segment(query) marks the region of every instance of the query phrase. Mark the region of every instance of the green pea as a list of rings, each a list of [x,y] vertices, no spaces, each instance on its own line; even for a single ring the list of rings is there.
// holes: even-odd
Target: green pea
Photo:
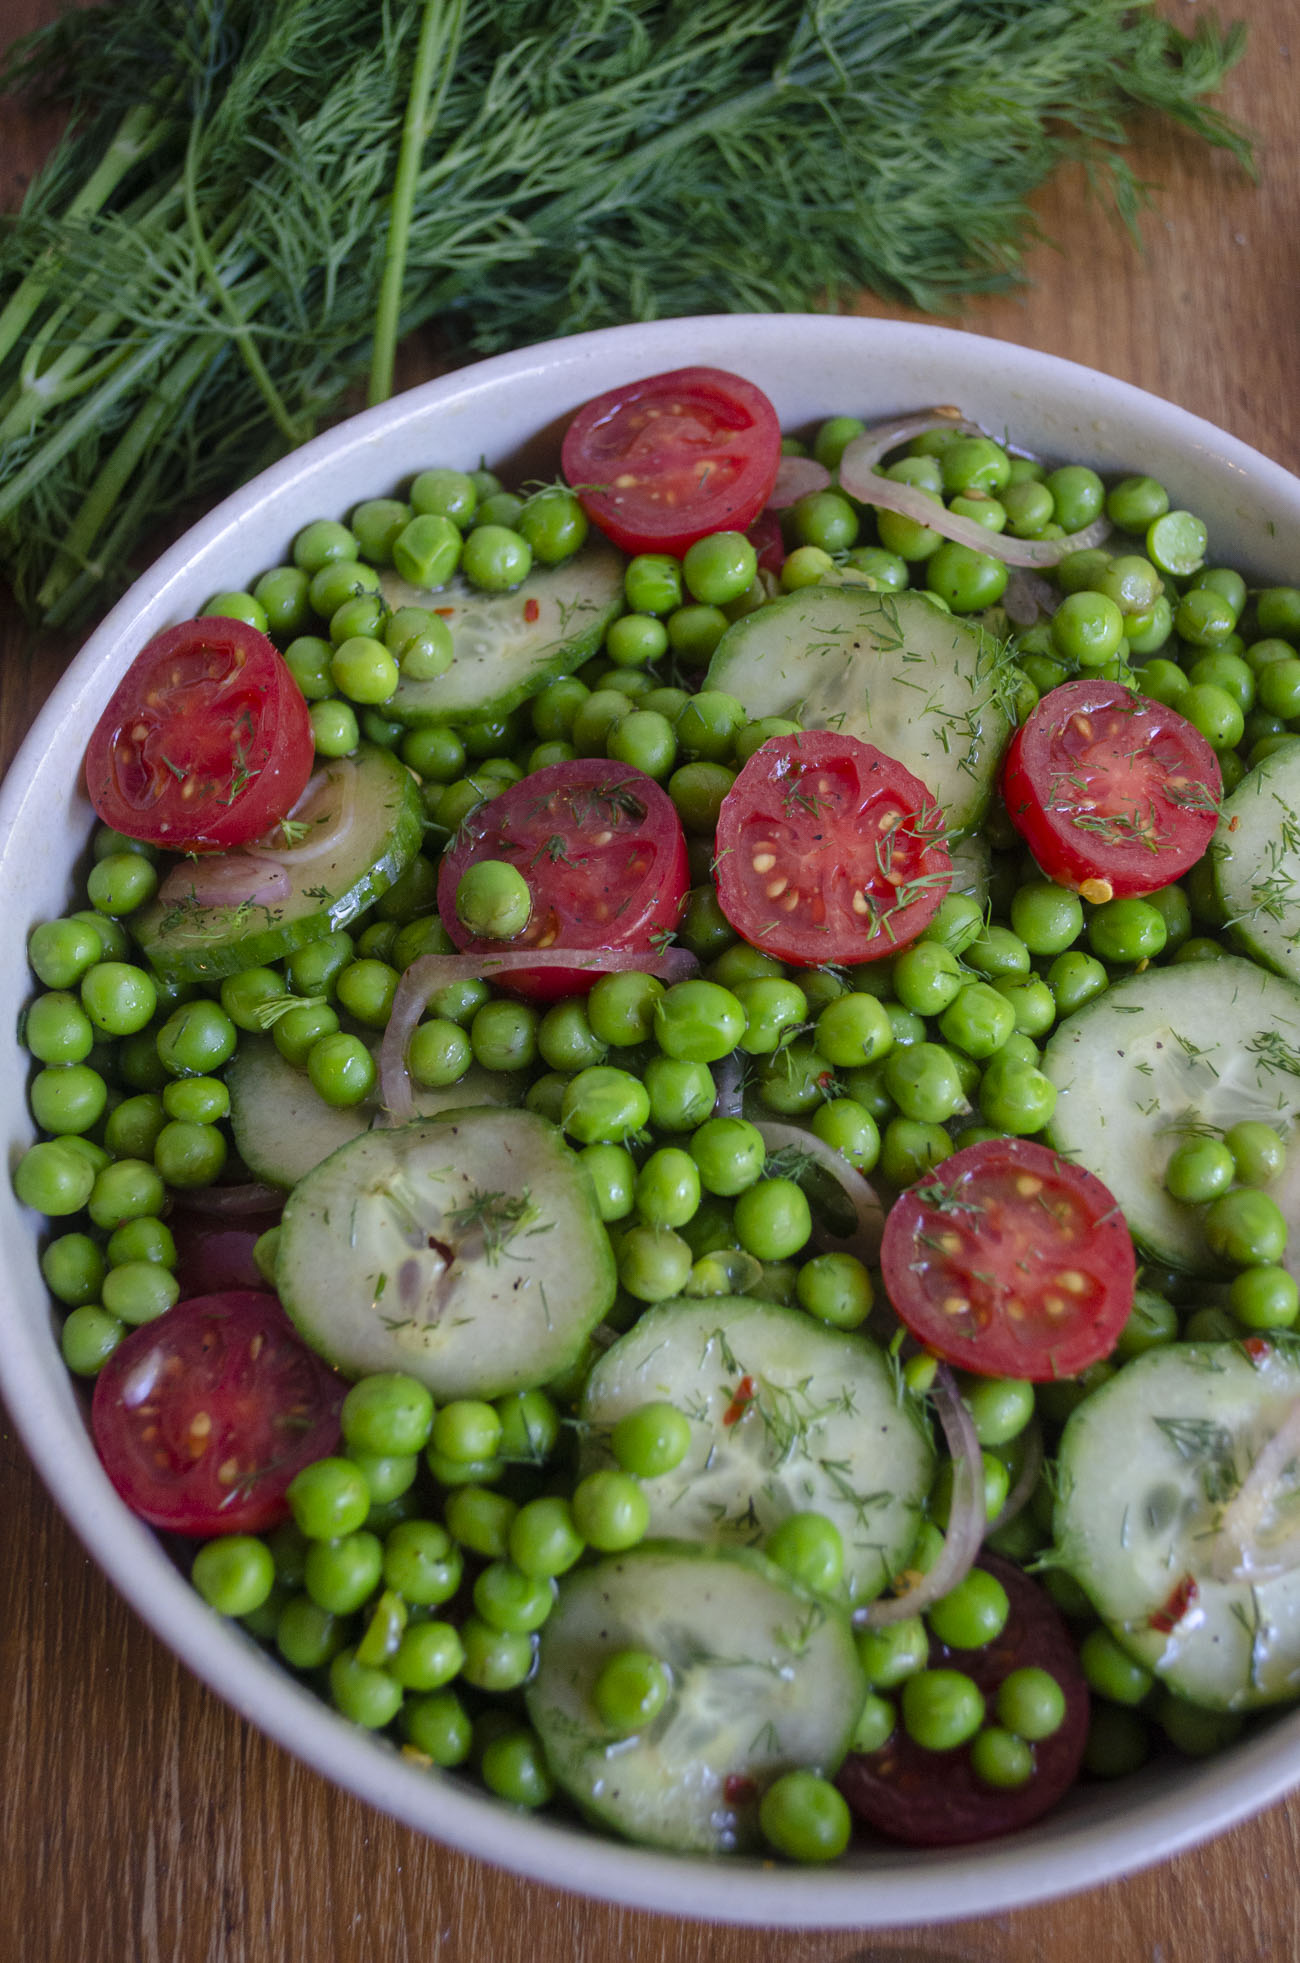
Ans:
[[[601,1552],[623,1551],[643,1539],[649,1522],[649,1506],[639,1482],[623,1471],[600,1470],[587,1475],[575,1485],[571,1501],[573,1525],[587,1543]]]
[[[191,1569],[191,1580],[204,1601],[222,1615],[232,1617],[250,1614],[263,1605],[271,1594],[275,1578],[274,1562],[266,1542],[251,1535],[225,1535],[209,1541],[197,1551]]]
[[[125,1334],[125,1326],[115,1317],[96,1304],[84,1304],[73,1308],[64,1323],[60,1336],[61,1354],[68,1369],[76,1375],[88,1377],[96,1375],[116,1349]]]
[[[1229,1305],[1235,1318],[1247,1328],[1257,1330],[1292,1328],[1300,1314],[1300,1296],[1295,1279],[1281,1266],[1263,1265],[1248,1268],[1233,1277],[1229,1290]]]
[[[979,1648],[995,1640],[1005,1627],[1010,1611],[1009,1601],[1003,1585],[987,1570],[974,1567],[966,1577],[926,1612],[931,1631],[941,1642],[952,1648]]]
[[[817,1511],[797,1511],[785,1516],[768,1535],[764,1545],[764,1554],[802,1586],[817,1594],[834,1595],[842,1584],[844,1569],[844,1547],[839,1529],[829,1517]]]
[[[1088,923],[1087,931],[1090,948],[1099,959],[1114,963],[1131,964],[1152,959],[1164,950],[1168,931],[1160,911],[1143,899],[1127,897],[1107,901],[1094,908]]]
[[[732,992],[702,979],[673,984],[655,1003],[655,1038],[662,1052],[675,1059],[706,1063],[717,1061],[732,1053],[746,1030],[745,1008]]]
[[[1164,1184],[1171,1197],[1185,1204],[1203,1204],[1228,1191],[1235,1181],[1236,1169],[1232,1152],[1220,1138],[1193,1137],[1183,1141],[1175,1148],[1166,1167]]]
[[[1128,1707],[1140,1705],[1151,1690],[1154,1680],[1152,1673],[1120,1647],[1108,1630],[1098,1627],[1089,1631],[1080,1644],[1079,1660],[1089,1687],[1098,1695],[1117,1705]]]
[[[1268,1186],[1280,1178],[1286,1166],[1287,1148],[1283,1139],[1273,1127],[1259,1121],[1244,1120],[1233,1125],[1224,1135],[1223,1142],[1232,1156],[1237,1179],[1247,1186]]]
[[[846,1801],[830,1781],[810,1771],[797,1770],[780,1775],[765,1791],[759,1805],[759,1825],[765,1839],[775,1850],[790,1859],[807,1864],[836,1860],[846,1850],[852,1833],[852,1817]]]
[[[664,1226],[635,1225],[620,1235],[617,1251],[618,1276],[622,1287],[639,1301],[654,1302],[668,1299],[682,1291],[690,1274],[693,1256],[689,1244],[671,1228]]]
[[[998,1790],[1013,1790],[1026,1785],[1033,1776],[1034,1760],[1032,1750],[1025,1741],[1000,1726],[988,1726],[978,1732],[970,1746],[970,1765],[977,1778],[984,1784]]]
[[[1285,1217],[1275,1202],[1266,1194],[1255,1189],[1243,1187],[1222,1194],[1210,1202],[1204,1214],[1204,1229],[1207,1242],[1216,1257],[1237,1268],[1279,1266],[1288,1241]]]
[[[665,1706],[671,1690],[671,1675],[663,1661],[651,1652],[637,1649],[623,1649],[612,1652],[603,1663],[592,1686],[592,1700],[599,1718],[606,1729],[621,1737],[634,1735],[653,1722]]]
[[[984,1720],[984,1699],[976,1684],[964,1673],[942,1668],[921,1670],[907,1677],[901,1686],[900,1703],[904,1727],[914,1742],[926,1749],[940,1752],[954,1749],[974,1736]]]
[[[1060,1684],[1045,1670],[1032,1665],[1011,1671],[1003,1680],[996,1695],[995,1708],[999,1722],[1015,1735],[1029,1742],[1037,1742],[1049,1737],[1059,1729],[1066,1713],[1066,1700]]]

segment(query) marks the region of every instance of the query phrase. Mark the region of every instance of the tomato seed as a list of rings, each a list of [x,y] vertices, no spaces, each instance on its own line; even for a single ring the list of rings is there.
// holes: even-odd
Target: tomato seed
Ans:
[[[789,879],[784,876],[778,876],[775,880],[768,882],[765,887],[766,896],[772,899],[778,898],[789,888]]]
[[[223,1462],[218,1469],[216,1475],[218,1483],[224,1486],[230,1486],[236,1483],[239,1477],[239,1463],[237,1458],[233,1457]]]
[[[776,864],[776,856],[774,852],[766,848],[754,854],[752,862],[754,871],[760,875],[771,871]]]

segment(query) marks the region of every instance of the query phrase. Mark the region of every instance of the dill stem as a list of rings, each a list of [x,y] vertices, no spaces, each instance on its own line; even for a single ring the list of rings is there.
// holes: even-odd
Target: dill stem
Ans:
[[[156,446],[147,462],[137,474],[129,497],[115,508],[113,527],[101,541],[94,557],[88,560],[65,587],[58,601],[50,607],[44,617],[50,627],[62,627],[99,591],[112,567],[122,568],[137,537],[156,509],[155,501],[159,485],[171,459],[172,450],[164,446]]]
[[[156,121],[150,104],[133,105],[123,116],[98,165],[69,204],[64,218],[73,221],[99,212],[127,173],[165,139],[169,125]],[[10,352],[47,295],[57,263],[57,250],[50,246],[16,288],[0,313],[0,361]]]
[[[273,421],[291,446],[299,444],[308,433],[297,424],[291,415],[254,342],[247,315],[241,312],[221,275],[203,227],[197,196],[197,165],[202,133],[202,122],[197,117],[191,125],[182,174],[182,187],[189,234],[202,272],[232,327],[234,341]]]
[[[160,383],[152,391],[114,447],[87,494],[40,589],[35,603],[45,612],[55,605],[78,572],[89,568],[89,554],[98,535],[116,508],[132,474],[159,432],[199,376],[225,344],[226,336],[211,332],[194,340]],[[100,577],[107,568],[102,564],[93,569]]]
[[[68,343],[43,371],[38,364],[50,337],[57,331],[70,309],[64,307],[52,314],[40,332],[29,344],[18,382],[0,408],[0,445],[31,436],[40,421],[64,403],[81,394],[111,372],[122,357],[123,347],[107,340],[122,317],[111,310],[103,310],[89,320],[75,341]],[[92,359],[95,342],[108,351]]]
[[[463,27],[464,0],[452,0],[446,21],[441,0],[425,0],[413,73],[407,102],[394,179],[381,283],[376,313],[367,402],[373,406],[391,396],[407,253],[423,149],[436,124],[443,98],[454,70]],[[435,66],[442,55],[442,73],[436,95],[433,90]]]

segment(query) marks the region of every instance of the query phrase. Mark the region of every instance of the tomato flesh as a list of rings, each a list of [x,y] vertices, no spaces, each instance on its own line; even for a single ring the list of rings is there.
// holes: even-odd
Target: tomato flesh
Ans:
[[[745,530],[758,517],[773,486],[781,452],[781,432],[775,409],[762,391],[742,377],[709,367],[691,367],[653,376],[608,392],[583,406],[571,422],[562,445],[562,468],[594,524],[625,551],[682,554],[698,537],[717,530]]]
[[[91,1431],[102,1463],[117,1492],[140,1517],[155,1527],[194,1536],[263,1531],[289,1516],[285,1490],[300,1467],[335,1450],[340,1436],[339,1412],[347,1386],[298,1337],[275,1295],[247,1289],[190,1298],[128,1334],[95,1380]]]
[[[993,1788],[983,1783],[972,1768],[968,1746],[938,1753],[917,1745],[899,1724],[890,1739],[873,1753],[849,1755],[836,1781],[853,1811],[864,1824],[887,1836],[913,1845],[952,1846],[995,1837],[1026,1827],[1057,1803],[1077,1778],[1087,1735],[1090,1697],[1066,1623],[1041,1588],[1010,1563],[986,1552],[978,1562],[1003,1584],[1011,1607],[1007,1623],[996,1640],[978,1649],[952,1649],[931,1637],[928,1668],[952,1668],[971,1677],[984,1695],[990,1716],[998,1687],[1013,1670],[1035,1666],[1052,1674],[1065,1694],[1065,1716],[1058,1730],[1031,1747],[1034,1764],[1030,1779],[1018,1789]]]
[[[463,951],[486,954],[532,948],[655,950],[676,927],[688,887],[686,843],[676,811],[666,793],[646,773],[600,758],[580,758],[534,771],[469,815],[442,857],[437,895],[440,915],[450,936]],[[455,891],[468,866],[482,859],[506,860],[520,870],[530,889],[532,912],[526,928],[510,939],[494,940],[470,934],[456,914]],[[535,999],[554,999],[589,990],[601,970],[595,965],[578,969],[527,969],[500,976],[500,985]]]
[[[1005,1138],[979,1142],[954,1154],[899,1198],[887,1218],[881,1246],[881,1268],[890,1300],[905,1326],[935,1353],[973,1373],[1041,1381],[1076,1375],[1111,1352],[1131,1309],[1135,1277],[1134,1247],[1117,1201],[1101,1181],[1033,1140]]]
[[[748,760],[722,802],[717,831],[717,890],[720,907],[739,935],[765,952],[798,965],[864,963],[895,952],[920,934],[939,906],[952,878],[942,812],[923,784],[898,762],[853,737],[824,730],[768,739]]]
[[[240,621],[208,616],[164,631],[147,644],[124,675],[90,738],[85,769],[88,794],[100,819],[125,835],[178,852],[223,851],[252,841],[289,813],[308,782],[315,756],[308,706],[280,653],[263,633]]]
[[[1202,857],[1214,832],[1222,789],[1220,766],[1210,744],[1188,720],[1174,710],[1105,680],[1079,680],[1049,691],[1016,733],[1005,760],[1002,789],[1008,813],[1045,875],[1097,902],[1149,892],[1175,881]]]

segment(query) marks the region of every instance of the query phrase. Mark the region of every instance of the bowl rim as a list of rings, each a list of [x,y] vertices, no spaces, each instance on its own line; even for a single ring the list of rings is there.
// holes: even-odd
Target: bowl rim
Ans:
[[[417,1830],[524,1877],[618,1905],[719,1922],[791,1928],[891,1927],[947,1921],[1035,1903],[1126,1876],[1229,1828],[1275,1800],[1300,1780],[1300,1712],[1180,1778],[1174,1791],[1124,1798],[1088,1822],[1060,1813],[1017,1837],[936,1853],[887,1848],[855,1865],[805,1871],[751,1861],[720,1864],[630,1846],[563,1821],[506,1812],[499,1801],[426,1773],[346,1722],[285,1673],[236,1625],[217,1623],[150,1531],[126,1512],[92,1455],[66,1440],[70,1400],[49,1369],[50,1323],[11,1300],[9,1263],[0,1274],[0,1392],[47,1489],[115,1588],[169,1648],[241,1715],[320,1774]],[[833,315],[716,315],[605,329],[500,355],[417,386],[322,433],[226,498],[162,554],[90,635],[39,713],[0,786],[0,893],[4,890],[23,829],[37,823],[39,759],[66,744],[104,693],[103,672],[168,618],[195,560],[246,528],[323,468],[366,458],[397,423],[532,386],[554,392],[559,379],[585,399],[584,374],[626,348],[638,374],[682,365],[684,334],[697,362],[702,348],[778,343],[793,333],[814,352],[850,349],[886,366],[910,348],[990,378],[1013,362],[1019,391],[1027,396],[1103,391],[1110,406],[1139,427],[1163,429],[1180,447],[1293,506],[1300,528],[1300,483],[1283,467],[1194,414],[1130,384],[1064,359],[952,328]],[[36,1232],[7,1192],[0,1231]]]

